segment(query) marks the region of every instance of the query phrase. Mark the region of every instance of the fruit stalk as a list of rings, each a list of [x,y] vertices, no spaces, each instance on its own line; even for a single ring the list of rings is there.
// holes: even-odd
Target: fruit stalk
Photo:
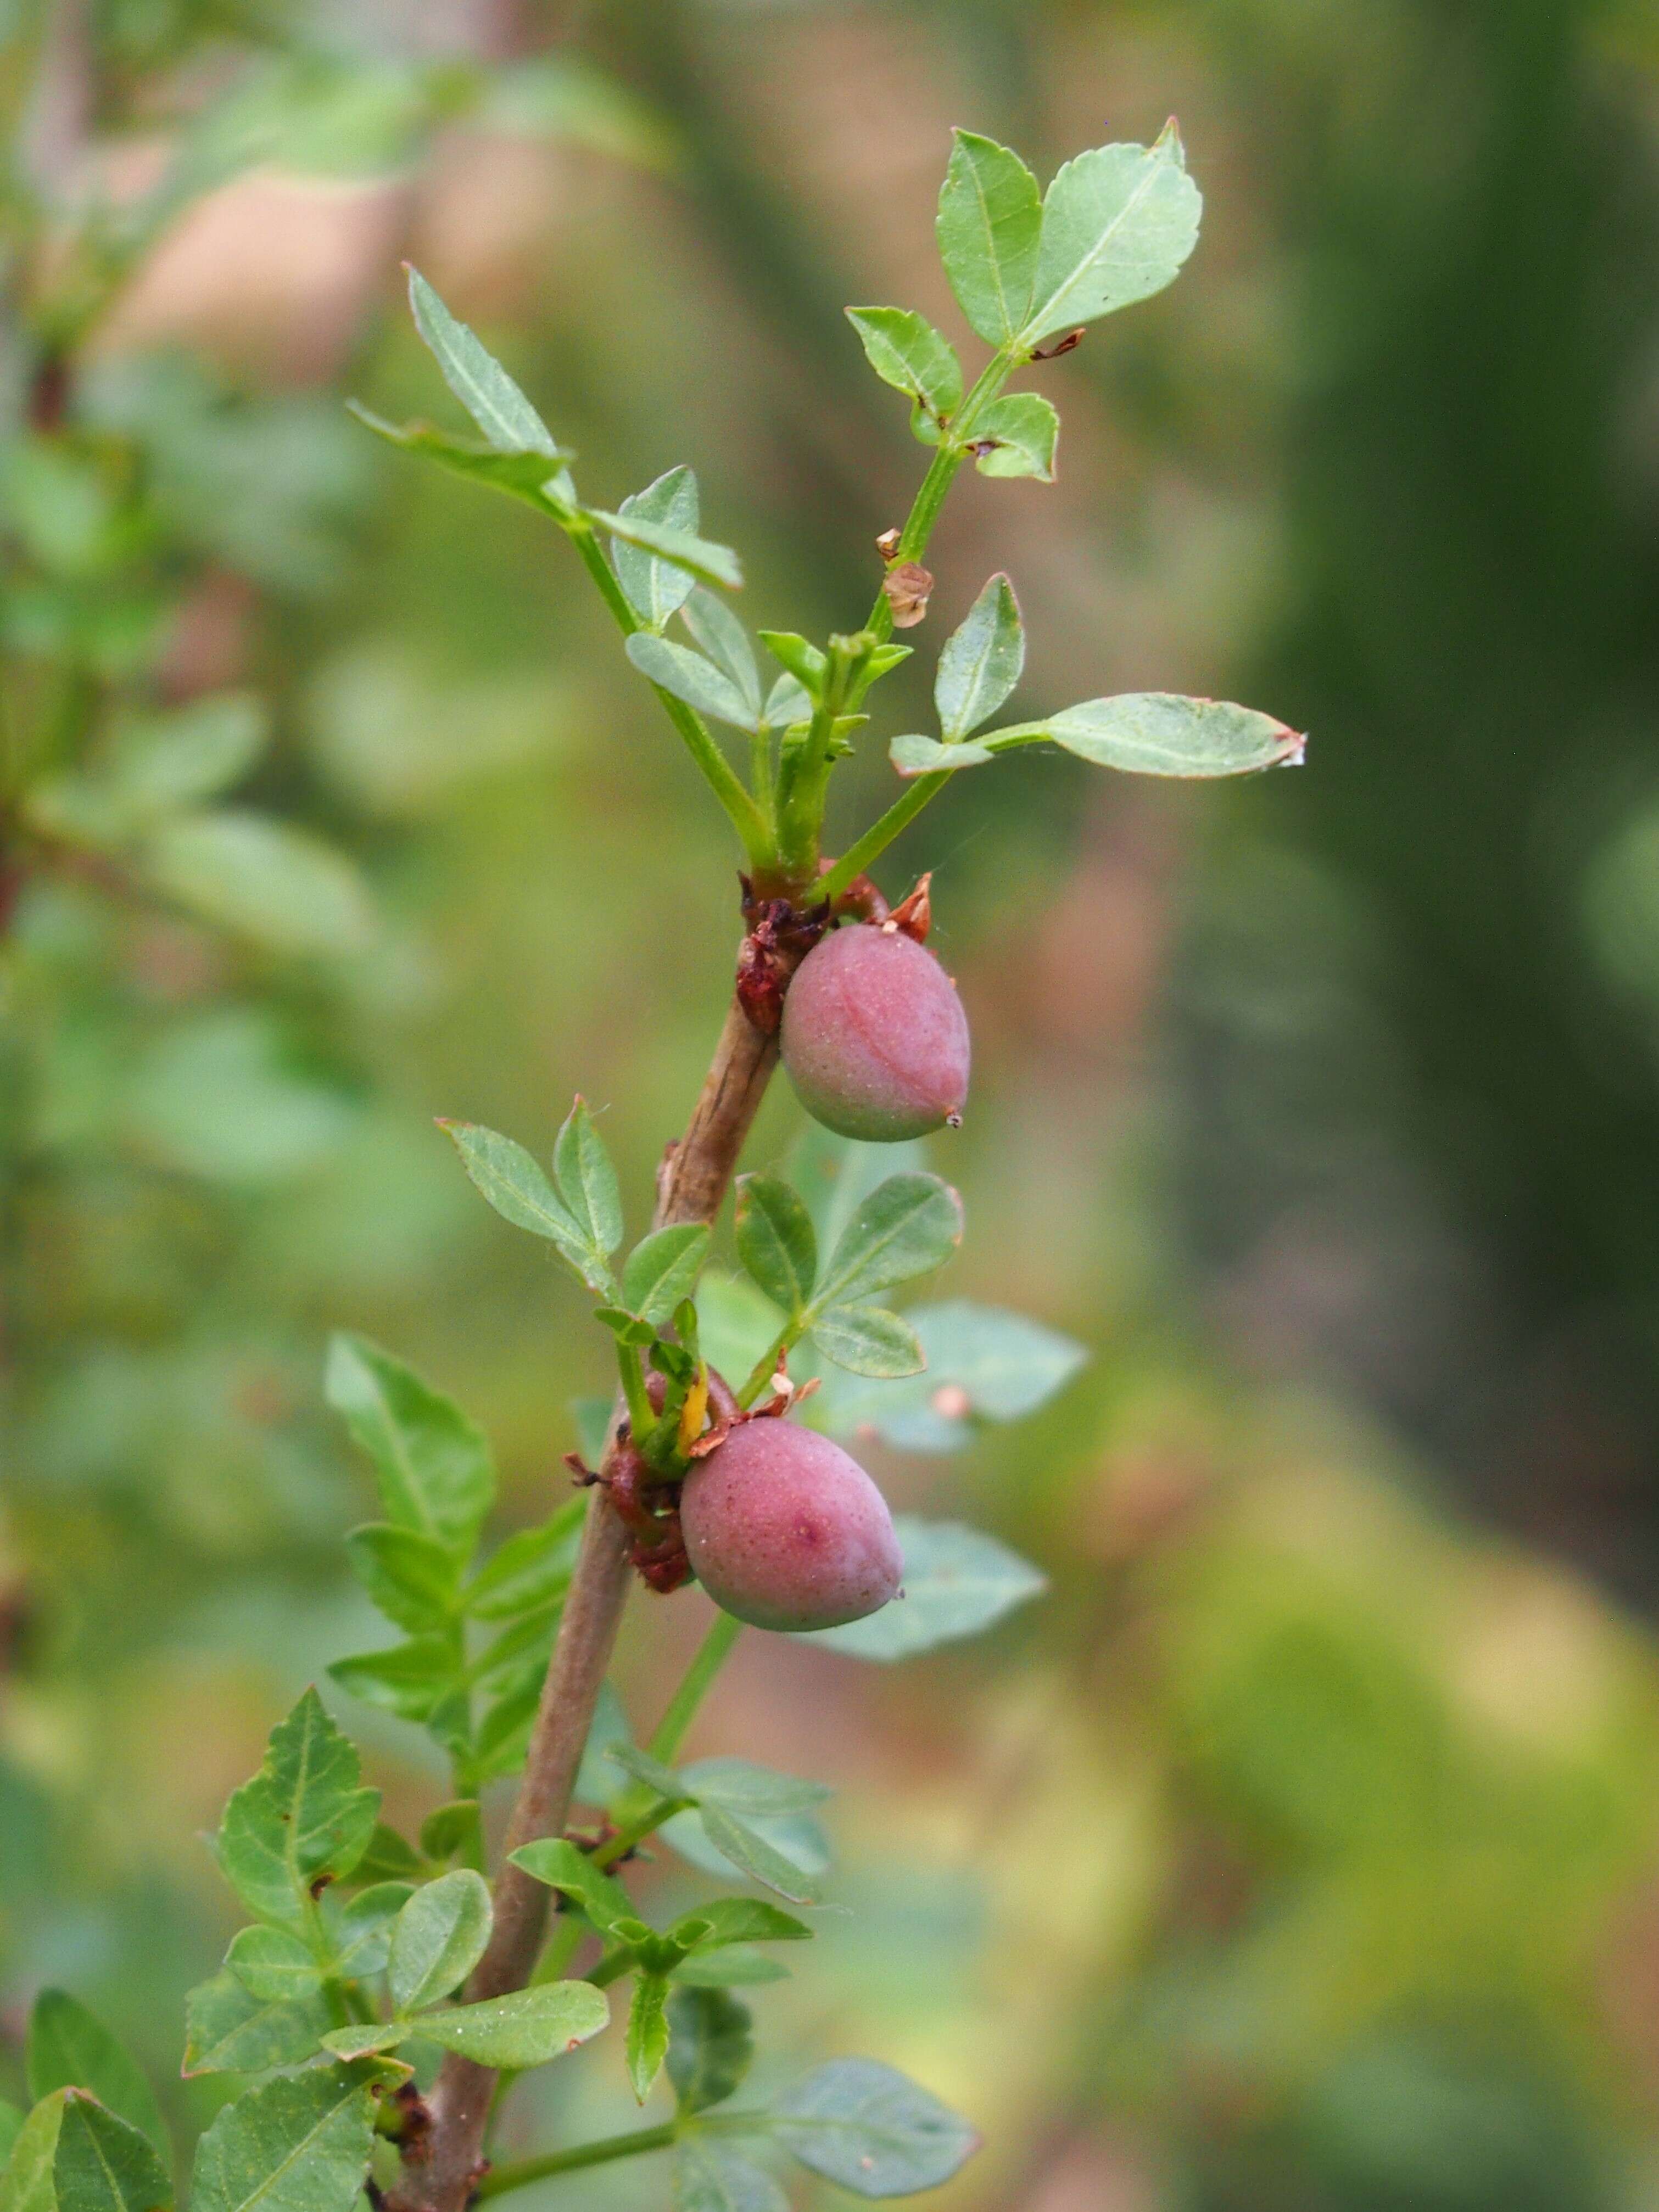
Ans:
[[[594,1491],[495,1887],[495,1921],[490,1943],[465,1989],[466,2002],[477,2002],[524,1987],[534,1969],[544,1932],[550,1891],[513,1864],[505,1853],[564,1828],[580,1761],[616,1637],[629,1581],[629,1534],[599,1487]],[[714,1219],[777,1060],[777,1038],[757,1031],[733,1000],[685,1134],[664,1157],[653,1226]],[[419,2160],[408,2163],[391,2204],[396,2212],[462,2212],[480,2178],[483,2137],[497,2076],[475,2062],[453,2053],[446,2058],[429,2100],[431,2122]]]

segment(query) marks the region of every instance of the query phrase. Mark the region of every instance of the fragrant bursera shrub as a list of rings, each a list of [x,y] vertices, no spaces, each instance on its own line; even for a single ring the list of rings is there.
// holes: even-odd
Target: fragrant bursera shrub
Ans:
[[[883,925],[857,924],[833,931],[810,952],[789,986],[781,1024],[782,1060],[800,1102],[817,1120],[842,1135],[866,1141],[890,1142],[921,1137],[961,1121],[967,1094],[971,1050],[966,1015],[951,979],[926,947],[890,921]]]
[[[835,1442],[783,1419],[747,1421],[690,1472],[684,1484],[680,1507],[686,1552],[692,1569],[711,1598],[736,1618],[765,1630],[799,1632],[831,1628],[866,1617],[894,1599],[900,1587],[903,1562],[887,1504],[869,1474]]]
[[[533,404],[417,273],[410,279],[416,324],[480,438],[363,418],[392,443],[526,505],[567,538],[741,848],[744,934],[732,1001],[696,1111],[662,1161],[653,1221],[631,1235],[599,1121],[579,1097],[544,1161],[508,1135],[445,1122],[475,1186],[506,1222],[546,1242],[590,1298],[599,1396],[575,1413],[568,1492],[540,1523],[488,1540],[496,1482],[488,1439],[454,1403],[386,1352],[349,1335],[331,1346],[325,1391],[374,1468],[380,1513],[346,1539],[350,1567],[401,1638],[331,1664],[337,1690],[424,1727],[448,1769],[448,1789],[410,1836],[386,1823],[352,1747],[313,1691],[273,1732],[263,1770],[230,1799],[214,1852],[250,1919],[187,2005],[185,2071],[234,2077],[197,2151],[191,2212],[255,2212],[278,2188],[288,2212],[448,2212],[603,2161],[665,2154],[677,2172],[653,2197],[696,2209],[784,2202],[767,2163],[787,2158],[866,2198],[900,2197],[947,2181],[975,2147],[972,2124],[878,2061],[838,2058],[732,2108],[752,2055],[751,2016],[732,1990],[777,1977],[768,1948],[813,1934],[786,1905],[818,1903],[832,1878],[817,1783],[728,1755],[678,1763],[685,1733],[744,1627],[823,1636],[842,1661],[884,1665],[988,1626],[1043,1587],[1042,1574],[1006,1547],[953,1521],[898,1520],[841,1439],[947,1451],[1065,1383],[1083,1350],[1012,1315],[957,1297],[902,1309],[905,1290],[949,1265],[963,1235],[962,1201],[937,1173],[843,1139],[920,1138],[962,1114],[969,1076],[968,1026],[951,981],[927,949],[927,879],[892,908],[867,872],[951,776],[1042,742],[1120,772],[1213,778],[1297,761],[1303,740],[1252,709],[1155,692],[1096,699],[997,724],[1024,672],[1024,625],[1010,579],[994,574],[941,644],[933,687],[938,732],[890,738],[891,802],[837,860],[820,852],[832,771],[868,738],[877,685],[911,653],[892,637],[929,619],[928,539],[957,473],[1053,480],[1059,418],[1048,398],[1010,384],[1074,347],[1089,323],[1171,282],[1195,241],[1200,202],[1173,128],[1152,147],[1104,146],[1066,163],[1045,193],[1012,150],[959,131],[940,196],[937,236],[956,301],[986,355],[970,382],[952,343],[911,310],[848,310],[872,367],[905,396],[928,464],[910,513],[872,549],[873,600],[860,628],[823,639],[745,627],[729,599],[744,580],[736,553],[702,535],[697,479],[681,465],[612,507],[588,501]],[[0,2154],[16,2138],[7,2203],[83,2212],[170,2204],[165,2135],[129,2059],[62,1994],[41,2000],[29,2038],[30,2114],[0,2105]],[[484,2130],[514,2078],[598,2039],[635,2093],[672,2118],[491,2165]],[[605,1679],[622,1605],[636,1577],[658,1602],[703,1604],[714,1619],[683,1680],[631,1715]],[[805,1105],[838,1139],[808,1128],[786,1172],[735,1170],[779,1053]],[[641,1850],[685,1862],[662,1896],[713,1868],[722,1893],[654,1927],[629,1886]],[[522,1772],[525,1783],[492,1864],[480,1797]],[[731,1263],[711,1265],[714,1231],[735,1176]],[[435,2081],[404,2061],[405,2044],[444,2053]],[[567,2113],[604,2104],[599,2088],[539,2106]]]

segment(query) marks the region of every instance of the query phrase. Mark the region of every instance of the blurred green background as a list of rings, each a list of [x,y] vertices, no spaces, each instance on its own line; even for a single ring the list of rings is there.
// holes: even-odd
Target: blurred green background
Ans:
[[[0,354],[7,726],[47,732],[50,774],[0,810],[0,2075],[40,1981],[67,1982],[174,2076],[185,1988],[216,1964],[233,1917],[198,1839],[296,1688],[373,1634],[338,1547],[369,1489],[319,1406],[326,1331],[361,1328],[426,1370],[489,1428],[515,1523],[544,1514],[605,1355],[573,1287],[470,1194],[431,1117],[479,1118],[544,1151],[575,1087],[605,1111],[636,1219],[707,1060],[736,945],[732,850],[562,544],[534,516],[374,449],[340,404],[451,416],[398,296],[406,257],[501,351],[608,506],[682,459],[699,469],[705,528],[744,550],[750,621],[817,632],[858,620],[923,461],[839,312],[847,301],[915,305],[960,335],[932,246],[932,206],[955,121],[1011,139],[1039,167],[1179,114],[1207,218],[1188,273],[1048,374],[1065,422],[1059,485],[964,482],[937,540],[934,646],[993,568],[1012,571],[1031,633],[1030,711],[1104,691],[1161,687],[1246,698],[1313,732],[1307,769],[1231,791],[1109,781],[1058,754],[961,779],[889,860],[889,890],[933,866],[940,943],[975,1024],[974,1111],[933,1163],[963,1187],[969,1236],[941,1291],[1021,1307],[1087,1342],[1092,1364],[1051,1408],[958,1458],[877,1462],[894,1501],[980,1522],[1042,1562],[1054,1587],[988,1642],[894,1673],[751,1637],[708,1706],[697,1741],[834,1779],[845,1918],[757,2010],[773,2057],[864,2048],[908,2068],[975,2119],[988,2147],[938,2202],[996,2212],[1618,2212],[1659,2196],[1659,22],[1649,0],[571,0],[8,2],[0,77],[10,146]],[[253,821],[205,852],[153,838],[141,765],[157,726]],[[697,1594],[632,1607],[622,1686],[646,1724],[707,1615]],[[620,2068],[597,2045],[516,2118],[520,2132],[624,2124]],[[337,1700],[401,1815],[444,1794],[412,1731]],[[660,2203],[649,2165],[547,2186],[546,2208]],[[878,744],[845,776],[844,826],[884,804],[890,775]],[[920,726],[926,672],[902,672],[885,728]],[[799,1123],[780,1091],[752,1149],[779,1158]]]

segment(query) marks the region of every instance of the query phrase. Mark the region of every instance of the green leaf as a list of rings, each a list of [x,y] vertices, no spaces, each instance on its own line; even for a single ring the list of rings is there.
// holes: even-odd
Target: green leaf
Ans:
[[[738,726],[749,727],[759,718],[763,703],[758,667],[742,622],[726,602],[700,586],[694,589],[680,611],[681,617],[699,650],[728,681],[744,702],[747,719]]]
[[[407,1366],[362,1337],[339,1332],[331,1340],[325,1382],[326,1402],[344,1419],[352,1436],[374,1464],[383,1510],[389,1523],[433,1540],[464,1558],[470,1552],[495,1495],[495,1476],[488,1441],[450,1398],[434,1389]]]
[[[1054,482],[1060,419],[1051,402],[1038,393],[1021,392],[1000,398],[975,418],[970,446],[979,473],[991,478],[1034,477],[1047,483]]]
[[[925,1354],[913,1329],[897,1315],[874,1306],[839,1306],[817,1314],[811,1329],[811,1342],[823,1355],[842,1369],[868,1377],[893,1378],[914,1375],[926,1369]]]
[[[994,732],[988,741],[996,750],[1048,738],[1088,762],[1127,772],[1175,777],[1220,777],[1302,763],[1306,738],[1265,714],[1228,702],[1151,692],[1090,701],[1041,720]]]
[[[923,774],[953,771],[985,763],[995,758],[995,753],[983,743],[969,741],[945,744],[921,733],[907,733],[894,738],[890,746],[890,761],[900,775],[907,778]]]
[[[1018,155],[986,137],[958,129],[939,199],[936,233],[945,273],[969,324],[988,343],[999,349],[1012,343],[1027,322],[1043,216],[1036,180]]]
[[[745,2005],[719,1990],[681,1987],[668,2000],[667,2016],[672,2035],[666,2064],[682,2115],[708,2110],[732,2097],[746,2076],[753,2059],[751,2017]]]
[[[46,2203],[55,2204],[58,2212],[158,2212],[172,2204],[173,2193],[168,2173],[151,2140],[84,2092],[68,2087],[55,2091],[43,2109],[58,2113]],[[21,2136],[17,2149],[20,2174],[30,2163]],[[52,2124],[44,2122],[42,2138]]]
[[[947,741],[961,740],[1000,709],[1018,684],[1024,669],[1025,644],[1021,613],[1009,578],[998,573],[987,582],[962,624],[947,641],[939,660],[933,694],[942,733]]]
[[[15,2136],[6,2166],[0,2173],[0,2212],[57,2212],[53,2167],[64,2112],[71,2093],[61,2089],[33,2107]]]
[[[108,782],[125,805],[153,815],[211,798],[241,781],[258,759],[266,742],[270,716],[264,702],[250,693],[230,692],[205,696],[163,714],[148,714],[130,719],[119,729],[108,763]]]
[[[659,631],[694,590],[694,579],[683,567],[659,561],[624,538],[615,537],[611,546],[618,580],[634,609],[653,631]],[[662,526],[695,540],[701,520],[698,482],[692,469],[682,464],[665,472],[643,490],[624,500],[619,513],[630,522]]]
[[[224,1964],[250,1993],[261,2000],[279,2001],[307,1996],[320,1988],[323,1974],[310,1945],[287,1929],[264,1925],[243,1928],[231,1942]]]
[[[817,1241],[811,1221],[800,1195],[779,1178],[748,1173],[737,1179],[736,1235],[738,1254],[746,1270],[769,1297],[793,1319],[799,1317],[811,1295],[817,1271]]]
[[[410,2032],[489,2068],[520,2069],[544,2063],[593,2037],[609,2023],[609,2007],[603,1991],[586,1982],[566,1980],[536,1986],[471,2005],[426,2014],[407,2025]]]
[[[401,2015],[416,2012],[461,1985],[482,1956],[491,1935],[492,1911],[489,1888],[481,1875],[469,1868],[460,1868],[415,1891],[399,1913],[392,1936],[388,1970],[390,1991],[395,2010]]]
[[[203,918],[278,954],[337,958],[363,950],[375,933],[374,914],[362,878],[346,857],[307,832],[259,813],[227,809],[176,816],[158,829],[143,848],[138,866],[151,888]]]
[[[629,1742],[623,1741],[611,1745],[608,1754],[612,1762],[665,1799],[694,1802],[695,1792],[677,1771],[671,1768]]]
[[[775,1771],[735,1757],[718,1757],[695,1762],[678,1771],[675,1793],[744,1815],[774,1817],[806,1811],[829,1799],[834,1792],[823,1784]]]
[[[331,2029],[322,2039],[322,2048],[331,2056],[343,2061],[354,2062],[390,2051],[415,2034],[416,2024],[412,2021],[397,2020],[387,2022],[374,2021],[351,2023],[343,2027]]]
[[[147,2138],[165,2160],[172,2156],[168,2134],[149,2079],[118,2039],[80,2002],[62,1990],[49,1988],[40,1990],[30,2014],[26,2045],[26,2075],[30,2100],[38,2100],[64,2087],[83,2089]]]
[[[333,2015],[321,1995],[295,2002],[257,1999],[228,1970],[191,1990],[186,2000],[186,2033],[183,2073],[187,2076],[216,2072],[253,2073],[301,2063],[316,2051]]]
[[[191,2197],[191,2212],[351,2212],[368,2166],[373,2138],[373,2101],[365,2071],[335,2067],[277,2079],[249,2090],[218,2114],[198,2144]]]
[[[761,718],[769,729],[785,728],[798,723],[810,720],[813,707],[812,698],[799,679],[787,671],[777,678],[768,694]]]
[[[461,1662],[449,1637],[432,1635],[415,1638],[386,1650],[348,1656],[331,1664],[326,1672],[338,1686],[367,1705],[415,1722],[427,1722],[461,1680]]]
[[[368,1846],[380,1800],[378,1790],[361,1787],[358,1754],[325,1711],[314,1689],[308,1689],[288,1717],[272,1731],[261,1772],[229,1799],[217,1836],[220,1866],[251,1912],[274,1923],[304,1928],[313,1884],[347,1875]]]
[[[625,1225],[617,1173],[586,1103],[579,1095],[559,1132],[555,1146],[554,1172],[560,1195],[585,1243],[601,1257],[608,1258],[621,1243]]]
[[[482,1872],[484,1868],[481,1809],[477,1798],[461,1798],[440,1808],[424,1820],[420,1832],[422,1850],[437,1863],[454,1857]]]
[[[635,1917],[633,1902],[622,1883],[593,1864],[590,1856],[563,1838],[542,1838],[511,1853],[512,1861],[536,1879],[571,1899],[596,1929],[608,1934],[618,1923]]]
[[[846,309],[875,374],[891,386],[908,394],[939,423],[953,416],[963,402],[963,388],[961,368],[954,349],[925,317],[913,311],[878,307]]]
[[[434,462],[453,472],[525,501],[540,512],[562,520],[570,514],[569,482],[563,467],[574,456],[565,452],[551,456],[541,450],[508,451],[453,438],[420,421],[396,426],[354,400],[347,399],[346,407],[364,426],[387,443]]]
[[[480,1126],[445,1120],[439,1122],[455,1144],[471,1179],[489,1204],[511,1224],[551,1241],[589,1288],[603,1296],[615,1289],[603,1255],[592,1246],[533,1157],[514,1140]]]
[[[0,2175],[3,2175],[4,2168],[18,2136],[25,2123],[26,2116],[22,2109],[0,2098]]]
[[[758,1985],[791,1978],[787,1967],[748,1945],[732,1945],[708,1951],[693,1952],[675,1971],[673,1978],[678,1985],[700,1988],[719,1988]]]
[[[491,447],[503,453],[541,453],[558,465],[564,458],[544,422],[514,381],[480,343],[471,331],[451,314],[430,284],[411,267],[409,284],[411,309],[419,332],[435,358],[445,380]]]
[[[927,2091],[890,2067],[869,2059],[844,2058],[820,2066],[777,2100],[774,2106],[774,2134],[811,2170],[868,2199],[910,2194],[939,2186],[958,2171],[980,2142],[975,2130]]]
[[[775,2179],[719,2138],[690,2134],[677,2144],[673,2186],[673,2212],[789,2212],[788,2200]]]
[[[757,1826],[710,1802],[699,1804],[696,1814],[708,1842],[719,1854],[743,1874],[794,1903],[811,1904],[819,1900],[821,1887],[815,1878],[775,1847]]]
[[[811,701],[820,698],[829,665],[826,655],[799,634],[763,629],[757,634],[762,645],[797,681]]]
[[[766,1942],[809,1940],[814,1932],[802,1922],[763,1900],[749,1898],[713,1899],[687,1914],[669,1930],[671,1936],[690,1949],[707,1951],[730,1946]]]
[[[858,1658],[887,1662],[898,1661],[981,1632],[1048,1587],[1042,1571],[991,1537],[959,1523],[926,1522],[906,1515],[894,1517],[905,1565],[902,1595],[860,1621],[806,1634],[803,1639]]]
[[[367,1850],[351,1874],[353,1884],[372,1883],[376,1885],[419,1877],[424,1872],[419,1856],[397,1832],[383,1823],[377,1823]]]
[[[325,1903],[337,1972],[344,1979],[359,1979],[383,1972],[389,1958],[392,1928],[399,1913],[413,1893],[408,1881],[390,1880],[367,1888],[331,1917]]]
[[[450,1620],[458,1602],[459,1562],[452,1547],[433,1535],[391,1523],[369,1523],[349,1531],[343,1540],[348,1559],[356,1577],[380,1611],[396,1624],[416,1632],[442,1627]]]
[[[697,580],[738,590],[743,584],[743,571],[737,554],[728,547],[636,514],[614,514],[601,509],[585,509],[588,520],[611,532],[612,536],[684,571]]]
[[[637,2101],[643,2105],[662,2068],[668,2053],[670,2032],[665,2010],[672,1984],[665,1975],[642,1972],[635,1978],[627,2026],[625,2051],[629,2078]]]
[[[463,1594],[464,1610],[474,1618],[489,1620],[510,1619],[545,1607],[562,1596],[575,1561],[586,1510],[586,1499],[578,1496],[563,1505],[544,1524],[516,1533],[503,1542],[467,1585]]]
[[[626,640],[624,650],[635,668],[661,690],[683,701],[703,716],[749,732],[758,724],[758,703],[753,708],[730,678],[702,654],[650,632],[638,632]]]
[[[831,1401],[829,1425],[838,1435],[867,1425],[899,1449],[948,1453],[971,1443],[975,1421],[1008,1422],[1034,1411],[1067,1383],[1089,1358],[1084,1346],[1024,1316],[965,1301],[950,1301],[911,1309],[906,1317],[915,1330],[927,1362],[927,1376],[897,1387],[863,1390],[837,1388]]]
[[[1200,194],[1186,171],[1181,141],[1172,124],[1152,148],[1115,143],[1084,153],[1060,168],[1045,196],[1030,309],[1019,334],[1021,347],[1030,349],[1065,330],[1155,295],[1173,281],[1196,243],[1202,204]]]
[[[956,1191],[939,1177],[918,1171],[889,1176],[859,1206],[835,1248],[813,1302],[816,1310],[851,1304],[932,1271],[950,1257],[962,1240],[963,1222],[961,1201]]]
[[[623,1303],[633,1313],[657,1327],[668,1321],[679,1303],[692,1293],[707,1255],[711,1232],[705,1224],[687,1223],[672,1225],[652,1232],[636,1246],[625,1264],[621,1285]]]

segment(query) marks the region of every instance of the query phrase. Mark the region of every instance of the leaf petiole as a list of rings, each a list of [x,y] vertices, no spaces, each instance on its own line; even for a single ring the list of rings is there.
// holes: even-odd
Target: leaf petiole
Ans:
[[[475,2196],[483,2199],[521,2188],[553,2175],[672,2147],[678,2130],[671,2122],[495,2168],[483,2175],[476,2186]]]

